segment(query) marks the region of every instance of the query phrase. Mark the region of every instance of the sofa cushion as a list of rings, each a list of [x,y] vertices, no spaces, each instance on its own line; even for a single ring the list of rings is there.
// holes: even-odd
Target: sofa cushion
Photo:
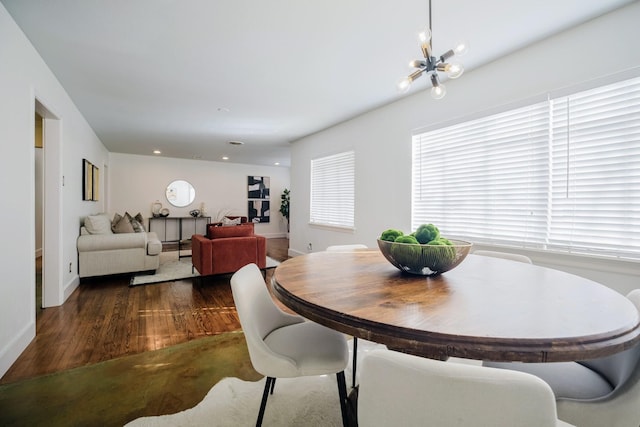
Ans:
[[[237,237],[243,237],[252,236],[254,233],[254,223],[246,223],[230,227],[220,226],[216,226],[210,223],[207,227],[207,237],[210,239],[222,238]]]
[[[87,216],[84,220],[84,226],[90,234],[112,234],[111,223],[107,215],[105,214],[99,214],[95,215],[91,215]]]
[[[79,253],[84,252],[120,250],[127,249],[144,249],[147,244],[147,238],[146,234],[140,233],[123,233],[125,234],[93,235],[87,235],[79,236],[77,240],[77,248]]]

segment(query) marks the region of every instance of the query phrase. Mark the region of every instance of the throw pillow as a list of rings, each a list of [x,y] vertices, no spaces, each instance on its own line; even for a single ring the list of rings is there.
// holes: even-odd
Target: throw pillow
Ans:
[[[112,225],[112,229],[114,233],[133,233],[134,229],[131,223],[131,217],[125,212],[125,216],[121,217],[117,213],[114,219],[115,221],[116,217],[120,217],[118,222],[114,225]]]
[[[252,236],[254,235],[254,223],[247,223],[232,227],[216,226],[210,224],[207,228],[207,236],[209,239]]]
[[[91,234],[112,234],[111,225],[109,218],[106,214],[98,214],[96,215],[91,215],[87,216],[84,220],[84,225],[87,231]]]
[[[136,233],[145,231],[144,227],[141,222],[142,218],[141,214],[139,212],[135,217],[131,217],[131,215],[127,212],[125,212],[125,217],[127,217],[133,229]],[[140,220],[137,219],[140,218]]]
[[[134,218],[140,225],[141,230],[139,231],[142,232],[146,232],[146,230],[144,226],[144,219],[141,214],[142,213],[138,213]]]
[[[241,223],[241,218],[239,217],[232,219],[227,217],[223,217],[222,221],[222,225],[225,226],[229,226],[240,225]]]
[[[120,214],[116,213],[115,213],[113,218],[111,222],[111,230],[113,231],[116,227],[117,225],[123,217]]]

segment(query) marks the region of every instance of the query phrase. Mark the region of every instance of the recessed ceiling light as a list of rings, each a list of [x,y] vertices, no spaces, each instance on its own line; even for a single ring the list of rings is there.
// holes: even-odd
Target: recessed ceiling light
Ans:
[[[275,162],[274,164],[275,166],[279,166],[281,164],[279,162]]]
[[[224,157],[223,155],[222,160],[229,160],[229,157],[225,156]]]
[[[244,142],[240,141],[229,141],[229,144],[232,145],[241,146],[239,145],[244,145]]]
[[[154,150],[153,153],[154,154],[158,155],[162,153],[161,152],[160,150]]]

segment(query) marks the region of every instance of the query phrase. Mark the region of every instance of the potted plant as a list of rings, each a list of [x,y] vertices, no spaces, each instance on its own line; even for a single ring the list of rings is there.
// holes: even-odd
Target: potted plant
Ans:
[[[290,197],[290,190],[289,190],[285,188],[282,193],[281,195],[281,199],[280,212],[285,219],[286,219],[287,225],[287,236],[289,232],[289,231]]]

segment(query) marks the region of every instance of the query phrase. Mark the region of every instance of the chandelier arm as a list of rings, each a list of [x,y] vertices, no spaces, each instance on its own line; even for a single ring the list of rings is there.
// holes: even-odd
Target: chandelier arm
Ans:
[[[444,53],[440,56],[440,60],[445,63],[447,59],[453,57],[455,54],[454,50],[450,49]]]
[[[422,75],[425,70],[423,69],[418,69],[409,75],[407,78],[412,82],[414,81]]]
[[[420,47],[421,47],[421,51],[422,53],[424,58],[428,61],[430,56],[430,48],[428,44],[428,43],[424,42],[426,43],[422,43]]]

